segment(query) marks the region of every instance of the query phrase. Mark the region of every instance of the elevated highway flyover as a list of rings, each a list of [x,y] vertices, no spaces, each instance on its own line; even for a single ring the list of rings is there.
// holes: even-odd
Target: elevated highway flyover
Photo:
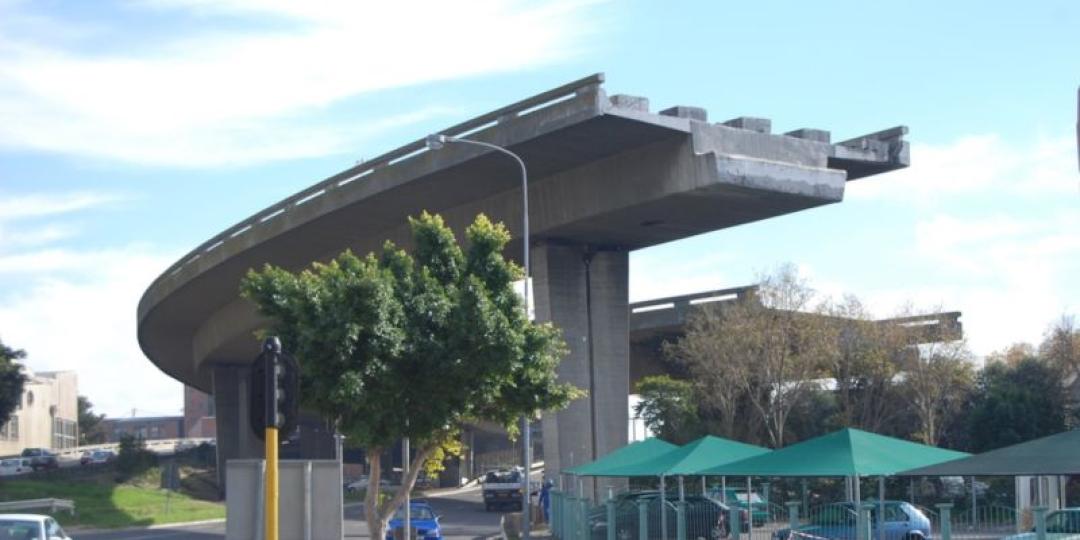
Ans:
[[[700,107],[676,106],[652,113],[647,98],[606,94],[600,74],[574,81],[439,132],[505,146],[520,155],[528,166],[535,317],[556,323],[563,331],[571,352],[560,368],[560,377],[590,391],[589,397],[543,419],[545,458],[550,470],[559,470],[572,454],[579,461],[604,454],[626,442],[629,365],[628,253],[632,250],[842,201],[846,182],[908,166],[910,151],[901,126],[833,143],[827,131],[809,128],[775,135],[768,119],[743,117],[712,123]],[[170,376],[214,395],[220,459],[261,457],[262,447],[247,425],[247,369],[259,346],[252,333],[261,323],[252,305],[238,297],[238,282],[247,269],[269,263],[296,270],[350,248],[361,254],[378,249],[387,238],[408,247],[406,216],[425,210],[439,213],[458,232],[480,212],[507,224],[514,238],[506,253],[511,258],[520,253],[521,194],[517,165],[502,155],[468,145],[453,145],[432,153],[420,139],[332,176],[245,219],[203,243],[166,270],[145,292],[137,308],[138,340],[147,357]]]

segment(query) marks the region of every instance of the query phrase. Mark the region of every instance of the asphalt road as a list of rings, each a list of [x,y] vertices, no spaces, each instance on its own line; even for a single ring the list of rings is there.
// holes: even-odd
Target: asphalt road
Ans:
[[[500,513],[484,511],[480,489],[447,492],[425,497],[442,517],[441,521],[444,537],[448,540],[487,540],[499,537]],[[225,522],[192,526],[91,533],[71,533],[76,540],[223,540],[225,536]],[[361,504],[346,506],[345,517],[345,538],[369,538]]]

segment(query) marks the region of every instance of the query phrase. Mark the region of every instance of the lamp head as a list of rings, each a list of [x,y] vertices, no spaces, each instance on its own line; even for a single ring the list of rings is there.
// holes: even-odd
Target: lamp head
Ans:
[[[440,134],[431,134],[426,137],[426,145],[428,149],[433,151],[442,149],[445,145],[447,141],[447,136]]]

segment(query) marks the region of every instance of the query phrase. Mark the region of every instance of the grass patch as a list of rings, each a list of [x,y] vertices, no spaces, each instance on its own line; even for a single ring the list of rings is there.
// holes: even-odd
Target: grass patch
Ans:
[[[103,467],[102,474],[80,478],[21,479],[0,481],[0,500],[14,500],[44,498],[72,499],[75,503],[76,515],[71,517],[64,511],[55,516],[63,525],[99,528],[135,527],[226,517],[224,504],[199,499],[182,492],[169,493],[158,488],[161,469],[154,467],[123,483],[115,483],[116,472]]]

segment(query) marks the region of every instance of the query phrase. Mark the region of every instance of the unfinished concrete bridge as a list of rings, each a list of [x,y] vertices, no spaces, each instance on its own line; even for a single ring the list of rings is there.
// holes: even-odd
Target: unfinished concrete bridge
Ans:
[[[628,255],[631,250],[842,201],[846,182],[908,166],[910,152],[901,126],[833,143],[828,131],[810,128],[774,135],[768,119],[740,117],[714,124],[700,107],[675,106],[653,113],[646,98],[605,93],[602,75],[593,75],[485,114],[439,132],[505,146],[520,155],[528,166],[534,294],[537,318],[562,327],[571,352],[559,369],[562,378],[594,392],[559,413],[545,415],[542,425],[548,470],[559,470],[572,454],[580,460],[602,455],[626,442],[630,346],[628,298]],[[508,225],[514,239],[506,254],[515,258],[520,252],[521,195],[517,165],[502,155],[467,145],[452,145],[438,152],[429,152],[421,139],[341,172],[263,210],[206,241],[167,269],[147,290],[138,305],[138,340],[145,354],[168,375],[214,395],[220,459],[261,457],[262,447],[247,425],[247,372],[259,346],[252,334],[261,322],[252,305],[238,297],[238,282],[247,269],[268,263],[296,270],[349,248],[362,253],[377,249],[387,238],[408,246],[407,216],[427,210],[439,213],[458,232],[480,212]]]

